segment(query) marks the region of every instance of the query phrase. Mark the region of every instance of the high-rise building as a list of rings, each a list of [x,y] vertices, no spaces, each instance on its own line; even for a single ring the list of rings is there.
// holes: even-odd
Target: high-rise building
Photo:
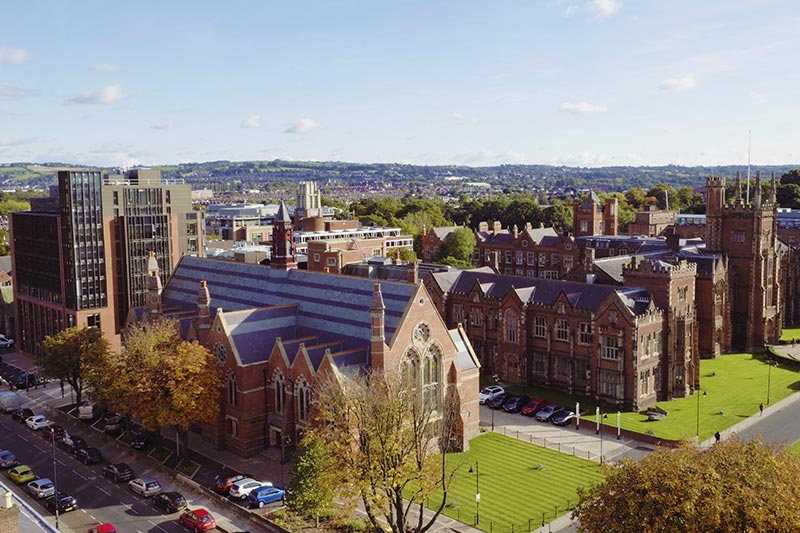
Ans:
[[[44,338],[72,326],[100,327],[114,348],[119,346],[119,332],[130,308],[144,306],[146,297],[148,259],[152,251],[162,267],[160,271],[163,283],[167,282],[181,257],[185,255],[201,255],[201,213],[191,209],[191,186],[182,183],[162,182],[159,170],[134,170],[124,174],[103,175],[98,169],[59,170],[57,190],[51,191],[51,197],[32,201],[32,211],[12,213],[10,223],[18,344],[20,351],[36,355]]]

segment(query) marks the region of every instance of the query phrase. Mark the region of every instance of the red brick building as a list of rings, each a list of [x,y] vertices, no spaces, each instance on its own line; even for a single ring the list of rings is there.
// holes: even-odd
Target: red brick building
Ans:
[[[488,266],[495,268],[498,272],[510,275],[554,279],[560,278],[573,269],[578,263],[579,252],[572,236],[559,234],[554,228],[541,228],[533,229],[529,223],[521,233],[516,226],[509,230],[504,230],[499,222],[494,222],[491,227],[485,222],[481,222],[476,233],[476,247],[472,261],[477,267]]]
[[[216,355],[226,377],[221,416],[215,423],[205,425],[202,436],[218,448],[249,456],[266,447],[280,447],[282,454],[291,451],[307,427],[317,382],[327,375],[344,376],[347,370],[394,370],[404,363],[419,367],[420,387],[438,409],[454,409],[458,436],[452,443],[458,449],[468,449],[468,440],[478,433],[479,364],[463,328],[445,326],[423,284],[387,282],[376,283],[369,279],[297,270],[292,255],[290,221],[278,216],[274,234],[285,242],[273,244],[273,261],[270,267],[187,257],[182,260],[161,298],[151,300],[151,309],[133,310],[130,320],[141,320],[152,314],[177,317],[184,338],[201,342]],[[443,402],[445,397],[457,397],[455,405]]]

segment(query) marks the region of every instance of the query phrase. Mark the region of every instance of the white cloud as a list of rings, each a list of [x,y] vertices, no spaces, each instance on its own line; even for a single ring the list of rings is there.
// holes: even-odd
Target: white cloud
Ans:
[[[454,122],[465,123],[471,123],[473,124],[477,122],[477,119],[473,117],[469,117],[460,112],[455,111],[448,114],[448,118]]]
[[[565,102],[561,104],[560,109],[563,112],[574,114],[599,113],[604,113],[609,109],[605,106],[593,104],[584,101],[584,102],[571,103]]]
[[[592,167],[615,166],[625,165],[626,166],[638,166],[644,164],[643,158],[637,154],[631,153],[627,153],[620,155],[612,155],[585,151],[577,154],[569,154],[553,158],[550,164],[577,167]]]
[[[36,142],[37,138],[36,137],[14,138],[9,137],[0,135],[0,147],[17,146],[26,144],[30,144]]]
[[[594,17],[599,18],[609,17],[617,13],[622,7],[622,2],[618,0],[588,0],[580,4],[571,4],[566,7],[564,14],[565,17],[571,17],[582,12]]]
[[[694,75],[690,73],[683,77],[675,78],[671,78],[664,80],[658,85],[661,90],[667,90],[677,92],[682,92],[690,89],[694,87],[696,83]]]
[[[241,122],[240,127],[243,128],[259,128],[261,125],[261,117],[259,114],[255,114],[248,117],[243,121]]]
[[[320,124],[311,119],[307,118],[302,118],[284,131],[289,134],[304,134],[309,133],[319,128]]]
[[[750,93],[750,97],[756,102],[760,104],[768,103],[768,99],[763,95],[762,94],[755,91],[751,91]]]
[[[459,112],[450,112],[448,116],[450,119],[458,121],[464,120],[464,118],[465,118],[463,114]]]
[[[0,85],[0,101],[7,101],[16,100],[27,97],[33,95],[33,92],[23,89],[16,87],[5,85]]]
[[[102,72],[112,73],[121,72],[123,69],[119,66],[114,64],[103,63],[99,64],[95,64],[93,67],[95,71]]]
[[[161,123],[151,125],[150,128],[156,130],[164,130],[173,128],[175,126],[174,122],[170,121],[165,121],[163,122],[159,122]]]
[[[521,164],[526,162],[526,155],[509,150],[501,153],[497,153],[488,149],[473,151],[469,151],[457,154],[453,156],[452,161],[457,164],[473,166],[491,166],[501,164]]]
[[[68,101],[72,103],[85,104],[108,104],[117,102],[123,99],[127,96],[122,90],[119,85],[111,85],[113,86],[108,86],[98,91],[86,92],[74,97]]]
[[[25,63],[30,59],[30,55],[25,49],[9,48],[2,48],[0,51],[0,65],[13,65]]]

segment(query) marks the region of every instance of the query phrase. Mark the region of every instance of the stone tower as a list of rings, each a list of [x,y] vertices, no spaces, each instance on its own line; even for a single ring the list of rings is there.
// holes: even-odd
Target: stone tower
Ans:
[[[293,225],[288,213],[288,209],[284,201],[281,201],[280,205],[275,217],[273,233],[273,239],[271,251],[271,268],[286,270],[297,269],[297,261],[293,239]]]
[[[607,235],[612,236],[617,235],[618,217],[618,207],[616,198],[608,198],[604,206],[598,196],[592,191],[586,199],[581,203],[576,202],[573,206],[573,232],[576,237],[585,236],[592,236]]]

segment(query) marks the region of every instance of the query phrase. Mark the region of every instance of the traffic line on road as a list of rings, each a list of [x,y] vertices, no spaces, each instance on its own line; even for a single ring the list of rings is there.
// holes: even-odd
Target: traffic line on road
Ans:
[[[166,529],[163,528],[158,524],[150,520],[147,521],[154,526],[162,531],[169,533]]]
[[[110,497],[111,495],[111,494],[103,489],[99,486],[96,486],[97,489],[103,493]]]

